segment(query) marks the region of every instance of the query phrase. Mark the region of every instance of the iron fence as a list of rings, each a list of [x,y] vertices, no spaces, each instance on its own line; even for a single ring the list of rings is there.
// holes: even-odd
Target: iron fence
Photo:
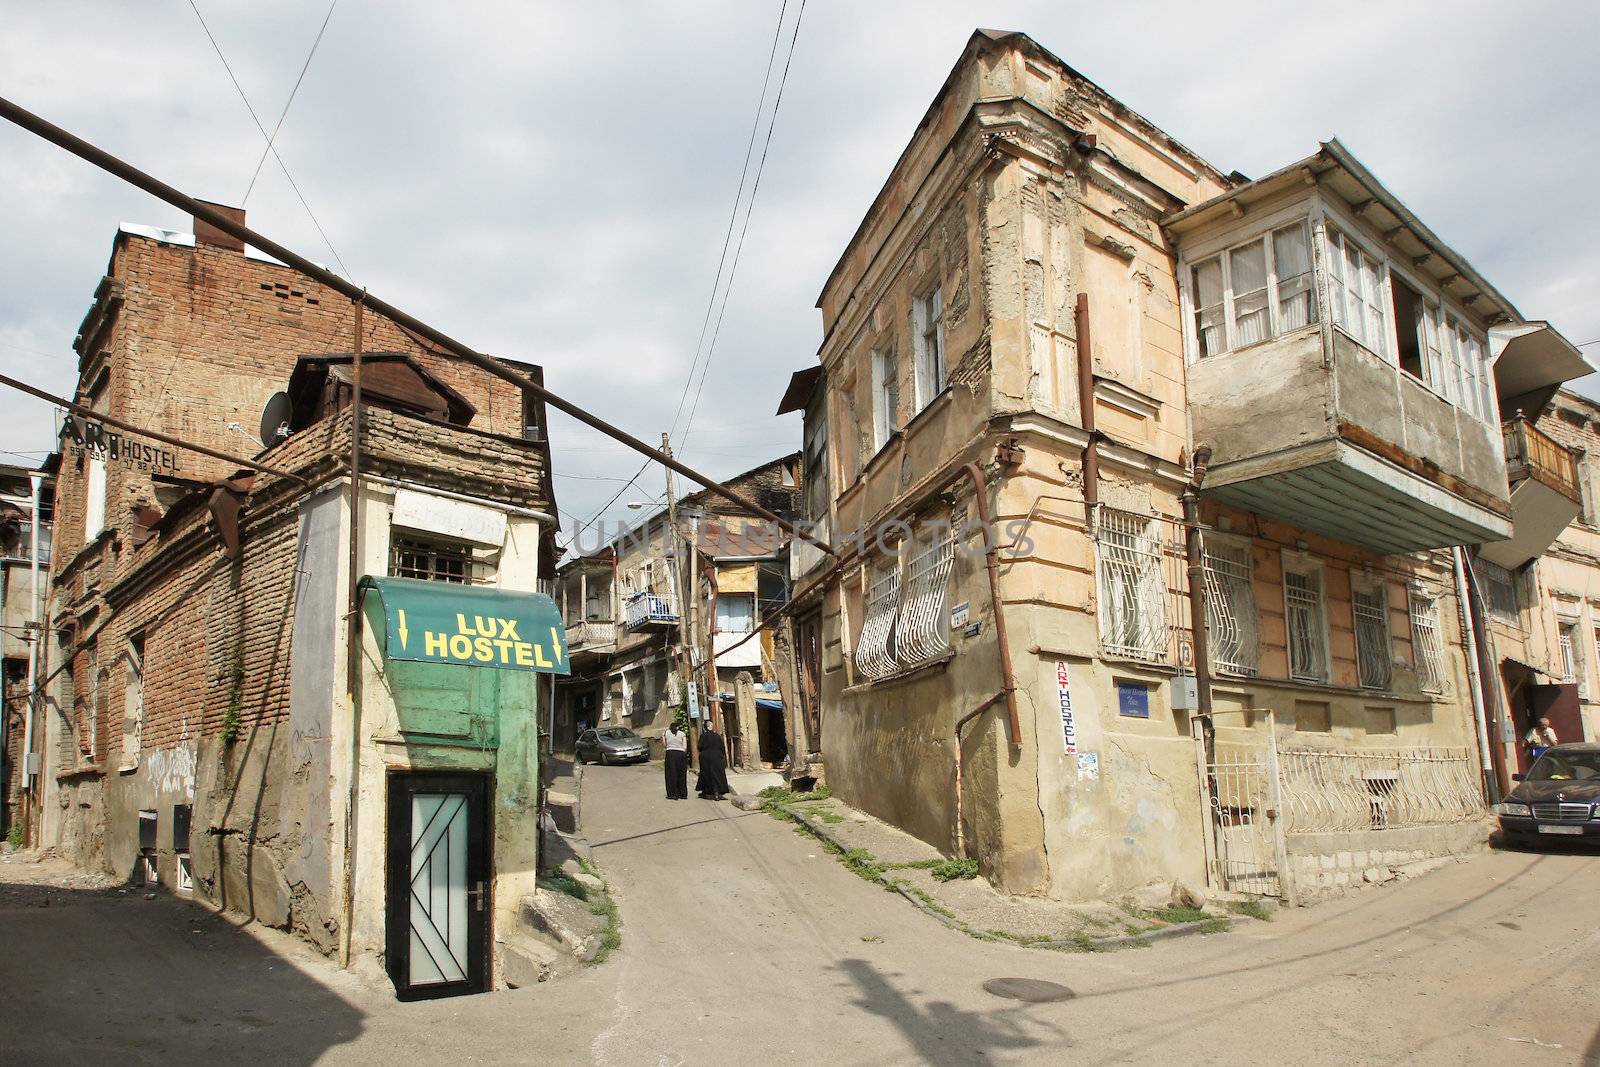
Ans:
[[[1290,834],[1361,831],[1466,822],[1484,813],[1478,778],[1470,750],[1425,748],[1400,751],[1332,751],[1284,748],[1279,752],[1286,830]]]

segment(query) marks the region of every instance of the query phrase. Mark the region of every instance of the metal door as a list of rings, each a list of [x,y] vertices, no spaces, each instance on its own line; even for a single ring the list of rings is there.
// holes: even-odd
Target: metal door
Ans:
[[[484,776],[398,773],[389,776],[388,792],[387,964],[399,998],[409,1000],[482,992],[487,986],[488,875],[487,780]]]
[[[1293,884],[1287,869],[1286,844],[1275,733],[1275,715],[1267,711],[1265,744],[1214,743],[1209,754],[1199,719],[1193,721],[1202,805],[1206,813],[1204,836],[1209,885],[1227,891],[1279,897],[1293,903]]]

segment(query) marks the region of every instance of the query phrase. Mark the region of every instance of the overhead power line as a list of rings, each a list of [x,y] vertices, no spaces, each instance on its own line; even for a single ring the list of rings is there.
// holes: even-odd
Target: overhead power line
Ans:
[[[770,122],[747,205],[743,224],[735,250],[716,323],[702,366],[700,377],[683,431],[679,436],[681,450],[685,448],[718,338],[737,270],[771,142],[805,9],[805,0],[801,0],[782,74],[778,86]]]
[[[0,117],[54,144],[122,180],[273,257],[289,267],[445,350],[440,353],[513,385],[553,409],[624,442],[649,461],[657,462],[705,488],[709,493],[736,504],[834,556],[837,551],[822,538],[767,508],[749,501],[730,488],[546,387],[533,377],[479,351],[278,242],[240,223],[237,219],[185,193],[0,96]]]
[[[777,49],[780,41],[788,0],[783,0],[770,48],[761,89],[735,195],[721,248],[714,282],[682,393],[670,427],[670,435],[676,435],[680,419],[694,382],[712,315],[717,303],[717,295],[722,286],[723,272],[742,200],[754,147],[759,132]]]
[[[272,150],[300,86],[319,46],[338,0],[332,0],[277,122],[256,165],[247,188],[241,201],[241,205],[246,204],[268,155]]]
[[[268,134],[238,80],[194,0],[188,0],[201,26],[256,126],[267,143],[268,150],[276,161],[305,211],[345,276],[349,277],[350,273],[316,216],[282,158],[272,143],[272,136]]]

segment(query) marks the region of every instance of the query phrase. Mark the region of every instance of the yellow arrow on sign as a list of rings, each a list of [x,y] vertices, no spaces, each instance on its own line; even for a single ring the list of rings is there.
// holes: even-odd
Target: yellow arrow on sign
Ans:
[[[402,644],[402,651],[406,650],[408,638],[408,630],[406,622],[406,614],[404,609],[399,609],[397,613],[398,617],[398,624],[397,628]]]
[[[552,639],[552,646],[558,664],[562,663],[563,658],[560,638],[558,634],[557,628],[552,626],[550,632]]]

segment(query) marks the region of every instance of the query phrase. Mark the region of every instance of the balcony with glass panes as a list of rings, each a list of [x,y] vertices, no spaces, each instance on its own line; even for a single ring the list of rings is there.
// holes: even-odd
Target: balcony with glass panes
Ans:
[[[1509,354],[1519,391],[1574,371],[1559,361],[1533,366],[1534,343],[1512,350],[1493,332],[1510,320],[1529,328],[1509,303],[1438,239],[1334,141],[1317,155],[1170,217],[1164,226],[1180,257],[1188,392],[1196,449],[1211,449],[1203,491],[1218,500],[1389,554],[1508,538],[1513,522],[1501,433],[1500,380]]]

